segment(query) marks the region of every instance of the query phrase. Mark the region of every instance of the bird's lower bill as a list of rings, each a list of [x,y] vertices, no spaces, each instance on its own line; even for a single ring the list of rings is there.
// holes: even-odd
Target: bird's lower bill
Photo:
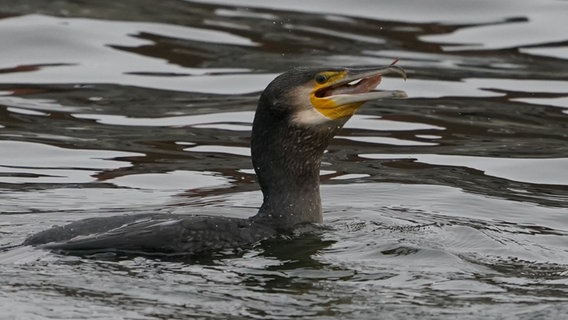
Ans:
[[[366,101],[388,98],[403,98],[407,97],[406,92],[397,90],[391,91],[384,91],[374,90],[380,83],[382,79],[382,75],[376,74],[353,80],[349,82],[344,82],[338,85],[331,85],[315,90],[311,97],[311,102],[315,109],[327,118],[334,120],[352,116]]]

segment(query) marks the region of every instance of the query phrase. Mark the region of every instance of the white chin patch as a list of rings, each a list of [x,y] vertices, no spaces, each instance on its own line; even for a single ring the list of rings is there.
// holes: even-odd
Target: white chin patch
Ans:
[[[299,125],[310,125],[310,126],[322,124],[332,121],[331,119],[318,112],[315,108],[311,107],[311,108],[306,109],[296,112],[292,119],[293,122]]]
[[[332,121],[333,120],[325,116],[315,109],[311,104],[309,97],[311,93],[312,88],[306,85],[306,86],[296,88],[290,92],[290,98],[293,104],[297,106],[295,113],[292,118],[292,122],[298,125],[308,125],[310,126],[322,124]]]

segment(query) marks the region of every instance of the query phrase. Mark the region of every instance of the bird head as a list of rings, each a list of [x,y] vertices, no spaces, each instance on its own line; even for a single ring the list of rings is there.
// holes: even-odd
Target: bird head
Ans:
[[[405,70],[393,64],[385,67],[355,67],[351,68],[343,67],[319,67],[315,68],[297,67],[279,76],[271,82],[264,92],[262,97],[272,113],[276,115],[286,116],[291,123],[298,125],[309,125],[328,124],[336,122],[343,123],[349,119],[366,101],[389,98],[406,98],[406,92],[398,90],[389,91],[376,89],[385,74],[397,74],[406,79]]]

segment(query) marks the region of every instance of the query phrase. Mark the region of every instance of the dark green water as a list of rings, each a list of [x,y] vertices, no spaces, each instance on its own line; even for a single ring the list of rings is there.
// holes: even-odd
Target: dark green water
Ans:
[[[17,245],[34,232],[82,218],[144,212],[200,213],[244,217],[254,214],[261,202],[248,151],[251,124],[258,94],[274,76],[295,65],[326,65],[389,64],[398,57],[410,79],[384,78],[382,88],[406,90],[410,99],[368,103],[335,139],[325,156],[321,178],[326,231],[287,240],[271,240],[244,252],[224,253],[189,261],[167,261],[137,257],[88,259],[58,255],[26,247],[0,252],[0,319],[563,319],[568,313],[568,40],[568,2],[547,0],[483,1],[228,1],[39,1],[0,1],[0,247]]]

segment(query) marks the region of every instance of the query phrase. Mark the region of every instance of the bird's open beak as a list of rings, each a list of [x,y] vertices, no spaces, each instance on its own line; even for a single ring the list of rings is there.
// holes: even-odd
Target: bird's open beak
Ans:
[[[401,75],[406,81],[406,72],[400,67],[393,65],[380,68],[375,67],[365,68],[350,68],[337,72],[331,72],[327,74],[328,78],[326,82],[317,84],[312,92],[311,99],[312,105],[321,113],[325,116],[331,119],[338,119],[353,115],[356,110],[366,101],[389,98],[403,98],[408,97],[404,91],[396,90],[391,91],[383,90],[373,90],[380,84],[383,75],[395,73]]]

